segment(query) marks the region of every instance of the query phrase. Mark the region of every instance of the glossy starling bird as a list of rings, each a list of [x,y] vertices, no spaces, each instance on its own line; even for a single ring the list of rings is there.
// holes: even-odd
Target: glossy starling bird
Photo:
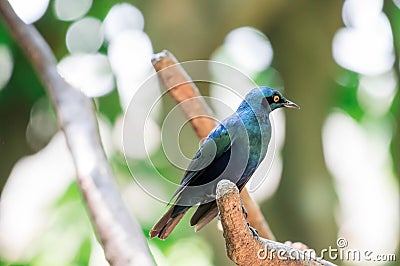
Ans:
[[[191,219],[190,224],[196,226],[195,231],[199,230],[217,216],[218,212],[215,197],[217,183],[223,179],[227,179],[235,183],[240,191],[241,191],[266,155],[271,135],[271,126],[269,116],[270,112],[281,107],[299,108],[298,105],[286,99],[276,90],[263,86],[254,89],[249,92],[236,111],[213,129],[204,141],[189,165],[177,190],[171,198],[177,198],[170,208],[154,226],[150,232],[150,238],[157,237],[161,239],[166,239],[189,208],[199,203],[199,206]]]

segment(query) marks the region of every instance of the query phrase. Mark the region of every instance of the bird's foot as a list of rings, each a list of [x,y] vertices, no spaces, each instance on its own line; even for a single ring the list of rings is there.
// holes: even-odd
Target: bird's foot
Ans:
[[[251,227],[249,223],[247,223],[248,228],[249,228],[252,233],[253,237],[257,238],[258,240],[260,238],[256,229],[252,227]]]
[[[247,210],[245,208],[244,204],[242,203],[242,199],[240,199],[241,203],[242,212],[243,212],[245,219],[247,219],[248,215]]]

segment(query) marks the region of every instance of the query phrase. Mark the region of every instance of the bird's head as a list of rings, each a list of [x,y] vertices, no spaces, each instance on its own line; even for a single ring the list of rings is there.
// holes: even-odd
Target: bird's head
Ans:
[[[282,94],[278,91],[264,86],[257,88],[262,91],[261,92],[268,103],[270,107],[271,111],[283,107],[300,109],[300,106],[299,106],[295,103],[289,100],[282,96]]]

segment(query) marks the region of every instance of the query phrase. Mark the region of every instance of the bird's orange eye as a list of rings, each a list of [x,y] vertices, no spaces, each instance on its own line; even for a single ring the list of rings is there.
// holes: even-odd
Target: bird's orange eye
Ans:
[[[280,99],[281,98],[277,95],[276,94],[273,98],[273,100],[276,104]]]

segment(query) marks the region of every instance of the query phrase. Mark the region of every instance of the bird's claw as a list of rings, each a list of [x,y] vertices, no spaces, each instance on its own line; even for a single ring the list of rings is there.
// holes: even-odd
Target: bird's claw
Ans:
[[[249,229],[252,233],[253,237],[257,238],[258,240],[259,236],[257,230],[255,228],[251,227],[249,223],[247,223],[247,225]]]
[[[241,200],[241,205],[242,211],[244,215],[245,219],[247,219],[248,215],[248,213],[246,209],[245,208],[244,204],[243,204]]]

